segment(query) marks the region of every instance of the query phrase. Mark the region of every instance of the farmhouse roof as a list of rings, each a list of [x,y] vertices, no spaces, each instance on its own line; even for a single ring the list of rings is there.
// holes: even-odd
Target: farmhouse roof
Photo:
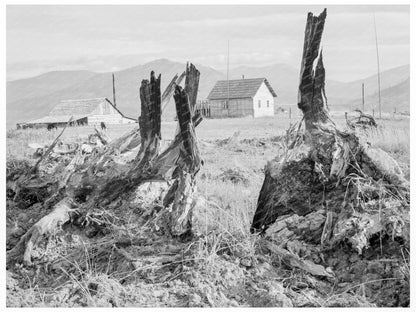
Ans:
[[[207,98],[212,100],[217,99],[228,99],[228,82],[229,84],[229,99],[242,98],[253,98],[262,84],[264,82],[267,87],[273,96],[274,97],[278,97],[274,91],[269,83],[266,78],[254,78],[250,79],[226,80],[221,80],[217,82],[209,94]]]

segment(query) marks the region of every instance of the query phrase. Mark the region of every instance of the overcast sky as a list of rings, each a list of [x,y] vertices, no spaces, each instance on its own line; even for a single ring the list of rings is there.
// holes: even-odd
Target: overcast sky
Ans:
[[[7,6],[7,80],[29,77],[53,70],[73,70],[84,69],[101,72],[117,70],[141,64],[159,58],[166,58],[177,61],[190,61],[222,70],[226,68],[227,40],[230,40],[230,68],[242,65],[255,66],[283,63],[299,68],[307,12],[320,13],[324,6],[287,6],[281,5],[269,6],[73,6]],[[377,69],[373,17],[375,13],[378,35],[381,71],[409,63],[409,6],[327,6],[328,12],[323,41],[324,62],[328,78],[343,81],[359,79],[376,73]]]

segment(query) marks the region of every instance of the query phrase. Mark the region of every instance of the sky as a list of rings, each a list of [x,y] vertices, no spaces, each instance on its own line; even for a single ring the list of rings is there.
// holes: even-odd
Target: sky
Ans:
[[[6,9],[6,68],[8,81],[29,77],[56,70],[89,70],[99,72],[117,71],[161,58],[184,62],[189,61],[224,71],[227,65],[227,41],[230,47],[230,68],[241,66],[265,66],[281,62],[299,69],[302,53],[306,16],[309,11],[319,15],[324,6],[286,5],[210,5],[188,6],[102,5],[98,6],[50,5],[8,5]],[[324,60],[328,78],[340,81],[350,81],[367,77],[377,72],[374,20],[377,28],[381,71],[410,63],[410,35],[409,6],[356,6],[337,5],[327,6],[328,12],[322,44]]]

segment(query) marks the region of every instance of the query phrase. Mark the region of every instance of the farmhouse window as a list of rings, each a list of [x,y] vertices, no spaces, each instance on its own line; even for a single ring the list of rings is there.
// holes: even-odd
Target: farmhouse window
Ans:
[[[228,109],[228,101],[222,101],[222,105],[223,109]]]
[[[267,100],[267,107],[269,107],[269,100]]]
[[[261,100],[258,100],[258,107],[261,108]]]

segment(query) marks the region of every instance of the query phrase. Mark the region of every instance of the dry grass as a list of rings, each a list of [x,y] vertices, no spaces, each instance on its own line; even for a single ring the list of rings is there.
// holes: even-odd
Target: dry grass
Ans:
[[[51,131],[44,129],[38,129],[16,130],[8,130],[6,135],[7,141],[7,158],[13,157],[16,158],[30,158],[34,151],[27,145],[31,143],[49,144],[53,141],[58,134],[57,130]]]
[[[376,128],[361,134],[370,142],[372,146],[380,148],[394,155],[408,155],[410,152],[410,134],[409,129],[399,127],[387,126]]]
[[[376,129],[361,131],[359,134],[364,140],[370,143],[374,147],[380,148],[392,155],[399,164],[403,171],[407,179],[410,179],[410,133],[408,125],[406,122],[399,122],[393,126],[390,121],[387,125],[382,125]]]

